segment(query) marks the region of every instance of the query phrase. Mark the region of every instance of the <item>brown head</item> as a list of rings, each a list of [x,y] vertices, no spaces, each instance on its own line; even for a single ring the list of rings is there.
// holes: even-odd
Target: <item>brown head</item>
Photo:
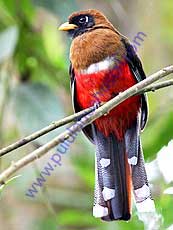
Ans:
[[[95,29],[101,28],[105,28],[110,29],[117,32],[113,26],[103,14],[97,10],[93,9],[88,9],[90,10],[81,11],[72,13],[69,17],[69,21],[63,24],[59,27],[59,30],[66,31],[74,38],[86,32],[89,32]]]
[[[91,64],[98,62],[104,59],[109,56],[114,55],[117,49],[118,49],[121,55],[124,51],[123,48],[119,49],[121,45],[120,38],[120,34],[103,14],[97,10],[93,9],[88,10],[76,12],[70,15],[68,21],[60,26],[59,30],[63,31],[67,31],[69,35],[73,38],[73,40],[70,51],[70,57],[73,67],[78,70],[85,69]]]

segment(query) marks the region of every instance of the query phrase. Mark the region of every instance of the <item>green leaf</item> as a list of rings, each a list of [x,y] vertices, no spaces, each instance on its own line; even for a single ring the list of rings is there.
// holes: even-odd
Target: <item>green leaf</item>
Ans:
[[[11,95],[14,112],[16,116],[17,123],[21,132],[25,135],[29,134],[42,128],[54,121],[64,117],[65,115],[62,104],[59,99],[47,86],[40,84],[20,84],[13,90]],[[45,143],[59,133],[59,128],[58,131],[56,130],[45,136],[39,139],[40,143],[41,144]],[[53,135],[54,132],[57,133]]]
[[[13,55],[15,47],[16,47],[16,45],[18,38],[18,28],[15,26],[11,26],[13,27],[10,27],[4,31],[0,33],[0,62],[4,61],[4,60],[9,58]]]

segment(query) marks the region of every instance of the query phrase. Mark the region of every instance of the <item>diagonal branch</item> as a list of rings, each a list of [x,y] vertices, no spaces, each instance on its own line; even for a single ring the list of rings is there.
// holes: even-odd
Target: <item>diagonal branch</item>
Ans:
[[[8,146],[1,149],[0,152],[0,157],[10,152],[27,144],[48,133],[71,122],[79,120],[81,118],[89,113],[93,111],[94,107],[91,107],[69,116],[63,119],[53,122],[49,125],[40,130],[37,131],[32,134],[27,136],[12,144]],[[149,92],[154,92],[157,90],[173,85],[173,80],[168,80],[162,82],[153,84],[145,88],[141,93],[136,93],[139,94]]]
[[[173,66],[169,66],[153,74],[146,79],[140,82],[128,89],[123,92],[122,91],[119,95],[107,102],[103,105],[94,111],[83,117],[76,123],[72,126],[73,132],[78,132],[83,128],[98,118],[107,113],[112,109],[128,98],[137,94],[145,92],[146,88],[147,87],[151,85],[151,84],[168,75],[173,72]],[[4,184],[7,179],[16,172],[20,169],[29,164],[35,160],[46,154],[47,152],[58,145],[63,140],[65,140],[69,138],[72,134],[71,130],[66,130],[55,138],[49,142],[32,152],[15,163],[13,162],[5,171],[0,174],[0,184]],[[156,90],[154,89],[152,85],[152,90]]]
[[[167,80],[165,81],[153,84],[147,87],[143,90],[143,93],[150,92],[155,92],[155,91],[163,88],[168,87],[173,85],[173,80]]]
[[[53,122],[49,125],[40,130],[33,133],[34,134],[29,135],[14,143],[8,146],[1,149],[0,152],[0,157],[18,148],[23,146],[36,139],[52,131],[69,123],[75,121],[79,120],[82,117],[86,115],[92,111],[93,111],[94,107],[91,107],[75,114],[69,116],[65,118],[58,121]]]

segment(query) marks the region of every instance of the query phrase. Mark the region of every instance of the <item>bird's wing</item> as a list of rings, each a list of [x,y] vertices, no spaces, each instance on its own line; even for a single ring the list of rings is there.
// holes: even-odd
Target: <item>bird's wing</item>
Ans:
[[[79,105],[77,101],[76,92],[76,84],[74,70],[71,63],[70,64],[69,72],[70,76],[71,89],[72,95],[72,100],[73,108],[75,112],[76,113],[82,110],[83,110]],[[93,138],[92,125],[89,125],[84,128],[83,129],[84,134],[85,134],[92,143],[94,143]]]
[[[138,83],[146,78],[146,76],[143,69],[142,64],[133,47],[130,43],[127,38],[123,37],[122,38],[122,42],[123,42],[127,53],[126,55],[126,59],[130,68],[130,69],[135,77],[137,81]],[[142,99],[141,116],[141,130],[143,130],[146,124],[148,116],[148,105],[147,98],[146,94],[142,94]]]

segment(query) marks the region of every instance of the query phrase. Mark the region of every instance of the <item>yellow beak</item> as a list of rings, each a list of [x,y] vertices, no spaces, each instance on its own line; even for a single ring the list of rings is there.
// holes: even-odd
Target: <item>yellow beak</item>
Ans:
[[[58,30],[63,31],[67,31],[72,30],[78,27],[78,26],[74,24],[69,24],[71,23],[67,22],[63,24],[58,28]]]

